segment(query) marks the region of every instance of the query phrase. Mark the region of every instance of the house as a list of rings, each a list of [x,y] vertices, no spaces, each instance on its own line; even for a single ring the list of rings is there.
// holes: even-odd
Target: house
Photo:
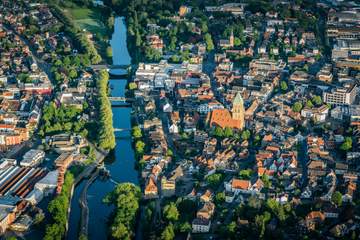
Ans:
[[[324,222],[325,218],[325,214],[319,211],[311,211],[305,218],[305,225],[308,231],[309,230],[315,230],[318,225]]]
[[[206,190],[206,191],[202,196],[201,194],[200,201],[202,202],[206,202],[204,203],[209,202],[213,199],[212,198],[213,194],[212,193],[210,190]]]
[[[249,193],[251,188],[251,182],[248,180],[242,180],[234,178],[228,183],[225,183],[224,182],[226,191],[229,191],[235,193],[235,195],[239,194],[240,193]]]
[[[211,202],[206,202],[200,210],[198,210],[197,215],[196,213],[197,218],[208,219],[208,220],[213,216],[215,209],[215,204]]]
[[[144,198],[146,199],[150,199],[157,198],[158,196],[158,190],[155,179],[153,176],[150,176],[148,179],[147,183],[144,190]]]
[[[350,180],[347,184],[346,188],[345,193],[342,198],[342,201],[345,202],[352,202],[353,200],[353,196],[357,188],[357,186],[356,182],[351,181]]]
[[[161,39],[159,35],[155,34],[151,34],[153,35],[147,35],[146,38],[148,45],[152,48],[159,51],[161,54],[164,47],[164,43],[162,39]]]
[[[179,16],[182,17],[183,17],[188,14],[191,13],[192,8],[184,5],[182,5],[181,7],[180,5],[179,12]]]
[[[207,219],[199,218],[195,218],[192,222],[192,232],[195,233],[205,233],[209,232],[211,223],[211,221]]]
[[[174,195],[175,195],[176,185],[175,180],[167,179],[164,175],[161,179],[161,187],[162,195],[165,197],[170,197]]]

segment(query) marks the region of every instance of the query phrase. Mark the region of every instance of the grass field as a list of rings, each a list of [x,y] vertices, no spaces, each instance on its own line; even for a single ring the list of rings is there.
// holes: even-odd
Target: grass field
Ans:
[[[66,14],[73,19],[75,23],[79,28],[84,29],[94,34],[105,35],[106,33],[106,27],[100,20],[101,17],[100,12],[92,9],[76,7],[71,7],[73,8],[67,8],[65,11]]]

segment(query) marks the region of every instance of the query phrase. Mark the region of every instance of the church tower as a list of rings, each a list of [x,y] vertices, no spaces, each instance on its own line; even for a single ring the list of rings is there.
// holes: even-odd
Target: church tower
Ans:
[[[233,104],[231,112],[232,112],[232,119],[235,120],[239,121],[239,129],[243,129],[245,125],[245,112],[243,100],[240,93],[238,91],[233,101]]]
[[[231,34],[229,40],[230,47],[233,47],[234,45],[234,36],[233,31],[232,29]]]

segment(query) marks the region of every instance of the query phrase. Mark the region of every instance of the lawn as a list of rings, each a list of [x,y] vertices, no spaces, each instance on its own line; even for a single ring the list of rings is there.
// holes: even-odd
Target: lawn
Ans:
[[[85,29],[90,32],[94,34],[98,34],[104,36],[106,33],[106,26],[102,23],[100,19],[101,17],[101,13],[95,9],[95,10],[87,8],[83,8],[76,6],[74,7],[65,9],[65,13],[68,15],[72,18],[77,26],[82,29]]]

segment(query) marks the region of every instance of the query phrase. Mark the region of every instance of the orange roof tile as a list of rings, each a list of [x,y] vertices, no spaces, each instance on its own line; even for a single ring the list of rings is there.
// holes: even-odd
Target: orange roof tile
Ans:
[[[232,188],[239,189],[245,189],[245,190],[249,189],[250,185],[250,181],[246,180],[234,179],[232,181]]]

